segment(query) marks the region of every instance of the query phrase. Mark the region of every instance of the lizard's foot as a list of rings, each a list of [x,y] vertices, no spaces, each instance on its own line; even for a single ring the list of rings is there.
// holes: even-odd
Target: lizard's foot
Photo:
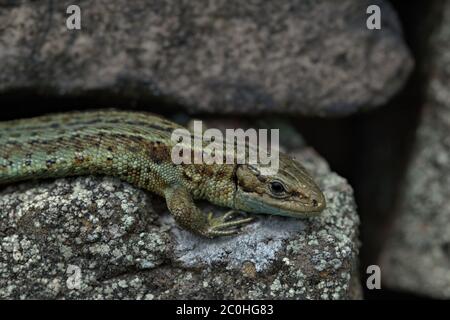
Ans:
[[[203,234],[208,237],[213,238],[213,237],[235,235],[240,232],[240,227],[246,225],[254,220],[253,218],[233,219],[236,212],[237,211],[231,210],[220,216],[214,219],[212,212],[208,214],[208,225],[206,229]]]

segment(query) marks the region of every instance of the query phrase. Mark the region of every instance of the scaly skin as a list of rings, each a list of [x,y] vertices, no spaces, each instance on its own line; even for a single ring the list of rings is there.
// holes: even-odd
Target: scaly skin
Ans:
[[[157,194],[165,198],[169,210],[180,225],[193,232],[206,237],[212,237],[235,234],[239,227],[250,222],[252,218],[236,219],[233,215],[233,210],[215,219],[212,214],[205,215],[196,206],[193,200],[204,199],[214,204],[252,213],[262,213],[298,217],[314,216],[325,208],[325,200],[322,193],[302,166],[284,154],[280,154],[280,169],[274,176],[263,176],[254,166],[231,164],[174,164],[171,160],[171,150],[175,143],[171,141],[171,135],[174,129],[182,127],[165,119],[148,113],[126,112],[106,110],[104,111],[78,112],[51,115],[28,119],[0,122],[0,185],[33,179],[88,175],[102,175],[115,176],[136,186]],[[278,186],[273,183],[282,183],[281,193]]]

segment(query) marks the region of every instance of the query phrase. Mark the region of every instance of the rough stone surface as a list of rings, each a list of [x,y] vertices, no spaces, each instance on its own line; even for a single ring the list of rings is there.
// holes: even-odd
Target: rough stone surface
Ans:
[[[133,299],[229,299],[233,298],[262,299],[342,299],[361,298],[361,288],[356,276],[358,246],[358,218],[351,188],[345,180],[329,170],[328,165],[309,148],[301,148],[292,152],[317,178],[326,195],[328,207],[321,217],[305,220],[260,215],[256,222],[246,227],[239,236],[212,240],[201,238],[179,228],[168,213],[163,201],[116,179],[105,177],[83,177],[41,182],[32,182],[9,186],[0,193],[0,298]],[[212,208],[207,204],[201,204],[205,211]]]
[[[442,20],[436,19],[439,23],[432,37],[430,46],[431,56],[430,81],[428,85],[427,99],[417,136],[415,151],[407,176],[404,188],[404,194],[400,207],[399,216],[392,231],[392,235],[386,245],[381,261],[383,275],[382,280],[387,286],[437,298],[450,298],[450,151],[450,2],[442,1]]]
[[[177,1],[173,0],[63,1],[24,1],[0,3],[0,92],[22,89],[65,97],[105,94],[129,98],[128,100],[160,97],[183,107],[189,112],[247,113],[268,112],[290,112],[311,115],[335,116],[351,114],[363,108],[370,108],[383,104],[402,86],[412,67],[412,59],[404,43],[397,17],[390,5],[384,1],[354,0],[332,1],[323,0],[247,1],[227,0]],[[366,26],[366,8],[372,4],[379,4],[382,14],[382,30],[368,30]],[[66,25],[68,4],[78,4],[82,10],[81,30],[67,30]]]

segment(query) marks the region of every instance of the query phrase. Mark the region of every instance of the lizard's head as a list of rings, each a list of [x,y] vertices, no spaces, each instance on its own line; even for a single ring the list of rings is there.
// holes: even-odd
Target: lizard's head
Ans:
[[[237,209],[250,212],[295,217],[303,217],[314,216],[323,210],[326,206],[324,195],[303,166],[289,157],[280,153],[279,164],[279,169],[274,175],[263,175],[259,169],[255,166],[246,164],[238,166],[236,170],[236,179],[237,187],[235,197],[235,205]]]

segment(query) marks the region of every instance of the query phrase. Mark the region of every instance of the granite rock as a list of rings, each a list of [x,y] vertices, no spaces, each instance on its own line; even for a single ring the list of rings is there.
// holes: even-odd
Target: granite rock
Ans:
[[[307,115],[340,116],[382,105],[401,88],[412,68],[412,58],[405,45],[397,16],[387,1],[354,0],[332,1],[327,0],[241,1],[210,0],[194,1],[155,0],[81,1],[24,1],[0,3],[0,93],[23,91],[61,97],[125,97],[128,102],[139,100],[151,110],[155,98],[177,105],[188,112],[233,113],[287,112]],[[382,30],[368,30],[366,26],[366,8],[374,3],[381,7]],[[81,30],[68,30],[66,26],[66,8],[77,3],[81,9]]]

